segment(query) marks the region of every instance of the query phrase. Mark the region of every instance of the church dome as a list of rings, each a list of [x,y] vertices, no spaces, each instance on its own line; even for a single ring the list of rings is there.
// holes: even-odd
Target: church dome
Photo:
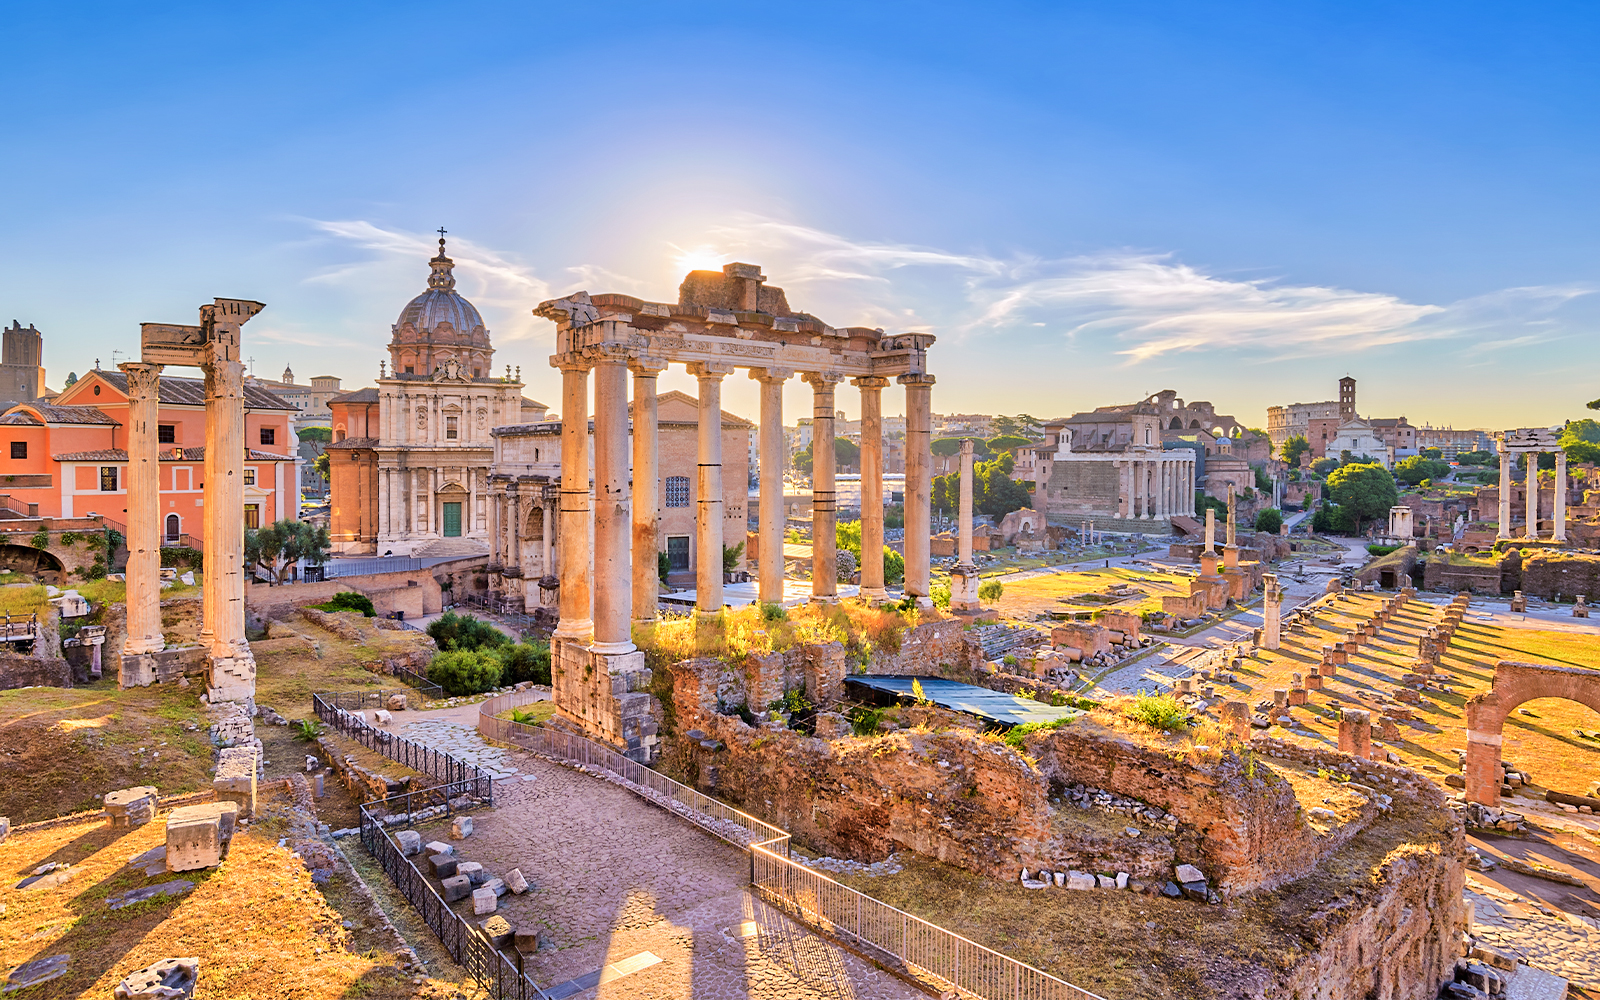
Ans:
[[[394,327],[389,349],[395,377],[430,378],[440,371],[453,370],[468,378],[489,377],[493,351],[487,330],[477,309],[454,288],[453,261],[445,254],[445,242],[441,234],[439,254],[429,261],[428,289],[405,305]],[[456,362],[456,369],[445,369],[447,362]]]
[[[408,325],[420,333],[430,332],[446,323],[458,333],[473,334],[483,331],[483,321],[477,309],[455,289],[452,260],[444,254],[444,239],[440,239],[440,255],[428,261],[431,269],[427,290],[410,301],[403,309],[396,324],[398,329]]]

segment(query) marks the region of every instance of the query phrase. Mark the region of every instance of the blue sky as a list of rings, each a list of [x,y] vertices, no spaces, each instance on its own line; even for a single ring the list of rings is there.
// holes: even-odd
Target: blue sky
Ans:
[[[1466,426],[1537,425],[1585,415],[1581,403],[1600,395],[1600,217],[1596,205],[1600,13],[1591,5],[1195,3],[678,5],[578,4],[33,5],[8,12],[0,80],[5,86],[0,316],[45,330],[49,383],[136,348],[139,321],[186,321],[213,295],[257,298],[269,306],[245,331],[257,373],[340,374],[352,388],[372,380],[398,310],[424,287],[433,228],[448,227],[461,288],[485,313],[503,364],[520,365],[532,396],[554,404],[558,382],[547,364],[552,327],[529,313],[539,300],[583,288],[671,301],[688,266],[753,261],[802,308],[832,323],[937,333],[935,410],[1061,415],[1170,388],[1261,426],[1269,404],[1333,398],[1338,376],[1356,376],[1363,413]],[[755,416],[755,385],[729,380],[728,407]],[[790,418],[810,409],[798,382],[786,398]]]

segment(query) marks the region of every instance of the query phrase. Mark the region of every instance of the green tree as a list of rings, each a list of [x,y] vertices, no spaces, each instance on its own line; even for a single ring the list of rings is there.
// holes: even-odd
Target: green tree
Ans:
[[[1433,460],[1442,460],[1443,454],[1441,449],[1434,447],[1426,448],[1421,451],[1421,456]]]
[[[1003,583],[997,579],[990,579],[979,583],[979,595],[980,601],[994,602],[999,600],[1003,595]]]
[[[936,439],[930,443],[930,450],[935,456],[948,457],[958,455],[961,449],[961,441],[970,439],[956,436]],[[988,457],[988,452],[985,440],[977,438],[970,438],[974,444],[974,461]]]
[[[1270,496],[1272,489],[1272,479],[1266,471],[1263,465],[1253,467],[1255,482],[1257,490]]]
[[[1394,469],[1394,479],[1415,487],[1425,480],[1442,479],[1450,474],[1450,467],[1448,463],[1419,456],[1408,457],[1397,463]]]
[[[320,476],[326,481],[331,478],[331,459],[329,454],[325,452],[316,457],[313,464],[316,472]]]
[[[724,573],[732,573],[737,569],[739,561],[743,554],[746,544],[743,540],[732,546],[723,546],[722,556]]]
[[[428,625],[425,632],[434,639],[440,651],[472,651],[494,648],[511,642],[510,638],[490,623],[469,615],[459,615],[452,611],[446,613]]]
[[[65,380],[65,385],[69,387],[75,384],[78,379],[77,373],[75,372],[69,372]]]
[[[1283,460],[1291,467],[1297,466],[1301,455],[1310,450],[1310,444],[1304,435],[1294,435],[1287,440],[1279,451]]]
[[[984,445],[990,454],[997,454],[1025,446],[1033,442],[1029,438],[1012,434],[1001,434],[985,440]]]
[[[1326,475],[1340,467],[1340,460],[1329,457],[1324,457],[1313,461],[1310,468],[1314,472],[1320,475]]]
[[[859,446],[845,438],[839,436],[835,441],[835,458],[836,466],[854,466],[859,463],[860,451]],[[796,454],[793,459],[793,467],[803,472],[811,472],[813,461],[812,448],[809,444],[806,448]]]
[[[312,426],[297,431],[297,436],[300,441],[309,441],[327,443],[332,442],[332,432],[330,428],[316,426]]]
[[[1463,465],[1485,466],[1497,468],[1499,463],[1498,456],[1495,452],[1487,450],[1462,452],[1457,455],[1457,462]]]
[[[1558,443],[1571,463],[1600,462],[1600,421],[1586,418],[1569,422],[1564,429]]]
[[[862,565],[862,528],[860,520],[841,522],[836,525],[836,543],[839,551],[849,551],[855,558],[858,566]],[[884,578],[886,584],[897,584],[904,580],[905,565],[903,556],[885,545],[883,551]]]
[[[1283,519],[1281,511],[1275,508],[1267,508],[1258,512],[1254,525],[1256,532],[1268,532],[1275,535],[1279,533],[1283,523]]]
[[[303,559],[311,566],[325,565],[330,555],[331,541],[328,530],[305,522],[285,519],[262,529],[247,529],[245,536],[245,557],[247,566],[260,568],[269,574],[273,583],[282,583],[290,568]]]
[[[1355,519],[1355,529],[1358,533],[1365,521],[1387,517],[1389,509],[1398,501],[1398,493],[1393,476],[1378,464],[1352,464],[1341,467],[1329,474],[1327,482],[1330,497],[1341,509],[1349,512],[1348,516]]]

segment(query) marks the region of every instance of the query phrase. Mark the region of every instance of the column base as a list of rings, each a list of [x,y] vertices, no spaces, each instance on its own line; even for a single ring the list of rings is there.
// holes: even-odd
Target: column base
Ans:
[[[213,655],[208,658],[207,697],[209,702],[252,700],[255,694],[256,662],[247,647],[241,652],[223,656]]]
[[[658,721],[652,713],[650,689],[652,673],[645,665],[645,654],[638,650],[621,653],[605,652],[593,646],[556,637],[552,644],[553,701],[564,716],[580,724],[588,736],[616,746],[628,758],[647,764],[659,754]]]
[[[589,619],[561,619],[552,635],[553,639],[562,639],[587,643],[593,636],[593,622]]]
[[[637,651],[638,647],[631,641],[622,642],[591,642],[590,647],[594,653],[612,656],[628,654]]]
[[[860,598],[867,603],[872,604],[879,603],[885,601],[888,593],[885,588],[862,588],[859,593]]]
[[[975,568],[956,567],[950,575],[951,597],[950,610],[954,613],[974,613],[980,610],[979,588],[980,578]]]
[[[839,603],[839,598],[837,594],[828,594],[826,595],[812,595],[808,600],[809,603],[820,605],[829,606]]]

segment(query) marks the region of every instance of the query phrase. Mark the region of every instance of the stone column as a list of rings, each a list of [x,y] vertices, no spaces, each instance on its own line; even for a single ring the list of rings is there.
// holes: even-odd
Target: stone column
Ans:
[[[715,615],[723,609],[723,525],[724,505],[722,475],[722,438],[720,392],[722,378],[734,370],[732,365],[697,363],[688,367],[698,380],[699,402],[698,450],[699,466],[696,502],[697,533],[696,566],[697,611],[703,615]]]
[[[759,462],[759,506],[758,597],[762,603],[781,604],[783,600],[784,562],[783,549],[785,518],[782,469],[783,461],[783,385],[794,371],[783,369],[752,369],[748,376],[760,383],[760,410],[758,434]]]
[[[1159,517],[1164,519],[1170,517],[1172,510],[1172,464],[1170,460],[1164,457],[1159,462],[1159,500],[1157,513]]]
[[[524,513],[517,483],[513,482],[507,487],[506,506],[506,516],[507,520],[506,545],[507,550],[504,559],[505,574],[519,579],[521,572],[521,536]]]
[[[1118,502],[1119,516],[1123,518],[1132,518],[1134,514],[1132,491],[1132,478],[1131,463],[1127,460],[1115,463],[1118,480],[1119,497]]]
[[[235,360],[218,360],[206,367],[205,385],[207,422],[205,459],[204,520],[207,586],[203,590],[203,613],[210,638],[212,677],[207,694],[214,700],[234,700],[254,695],[254,665],[244,633],[243,506],[242,464],[244,455],[243,364]]]
[[[542,561],[544,575],[555,575],[557,571],[556,546],[559,534],[558,511],[558,504],[555,500],[546,498],[543,502],[544,523]],[[541,593],[540,605],[543,605],[543,597]],[[546,490],[542,485],[540,490]]]
[[[906,439],[906,487],[904,553],[906,565],[905,594],[915,598],[920,606],[930,606],[931,538],[931,390],[936,380],[932,374],[906,374],[896,380],[906,387],[907,426]]]
[[[488,569],[493,573],[503,572],[504,560],[503,529],[505,522],[501,512],[501,495],[495,483],[491,483],[491,492],[489,496],[490,516],[490,557]]]
[[[1228,494],[1226,530],[1226,547],[1232,547],[1236,545],[1236,502],[1233,487],[1230,483]]]
[[[1563,543],[1567,540],[1566,531],[1567,476],[1567,458],[1564,451],[1558,448],[1556,452],[1556,467],[1554,487],[1553,526],[1552,541]]]
[[[951,575],[952,598],[950,608],[953,612],[974,613],[981,609],[978,593],[979,575],[973,562],[973,445],[972,439],[963,439],[961,443],[960,476],[958,518],[958,563]]]
[[[1283,593],[1275,574],[1265,574],[1263,581],[1263,609],[1264,621],[1262,647],[1268,650],[1278,650],[1281,645],[1281,609]]]
[[[1539,452],[1531,451],[1525,453],[1526,467],[1526,538],[1532,540],[1539,537],[1538,528],[1539,494],[1538,479],[1538,462]]]
[[[837,594],[836,489],[835,484],[835,387],[843,376],[830,372],[812,372],[801,377],[813,386],[812,465],[813,493],[813,538],[812,543],[813,601],[832,604]]]
[[[557,362],[563,376],[562,417],[562,473],[560,497],[560,579],[559,600],[560,616],[554,637],[586,642],[592,637],[591,598],[589,435],[588,422],[588,362],[570,356]]]
[[[1503,440],[1499,455],[1500,459],[1500,478],[1498,504],[1498,523],[1497,538],[1505,539],[1511,537],[1511,453],[1504,447]]]
[[[666,362],[651,358],[636,358],[628,365],[633,374],[633,459],[632,534],[632,612],[634,621],[653,621],[657,615],[660,584],[658,557],[660,542],[658,535],[659,507],[661,498],[658,411],[658,377],[667,367]]]
[[[630,637],[632,614],[631,521],[628,440],[628,359],[624,348],[601,348],[595,361],[595,472],[594,635],[592,647],[596,653],[630,653],[636,648]],[[716,425],[720,437],[720,419]]]
[[[883,473],[881,394],[889,379],[881,377],[861,377],[851,381],[861,392],[861,526],[862,530],[861,597],[868,602],[883,600],[886,594],[882,553],[884,548],[883,497],[882,493]]]
[[[128,466],[126,490],[128,504],[126,545],[129,553],[126,569],[127,619],[123,655],[137,655],[158,652],[165,648],[160,609],[160,560],[161,526],[158,437],[160,364],[124,363],[118,366],[127,376],[129,413],[127,434]]]
[[[1130,484],[1129,503],[1130,517],[1136,519],[1142,519],[1144,515],[1143,498],[1143,463],[1135,459],[1129,459],[1129,480]]]

